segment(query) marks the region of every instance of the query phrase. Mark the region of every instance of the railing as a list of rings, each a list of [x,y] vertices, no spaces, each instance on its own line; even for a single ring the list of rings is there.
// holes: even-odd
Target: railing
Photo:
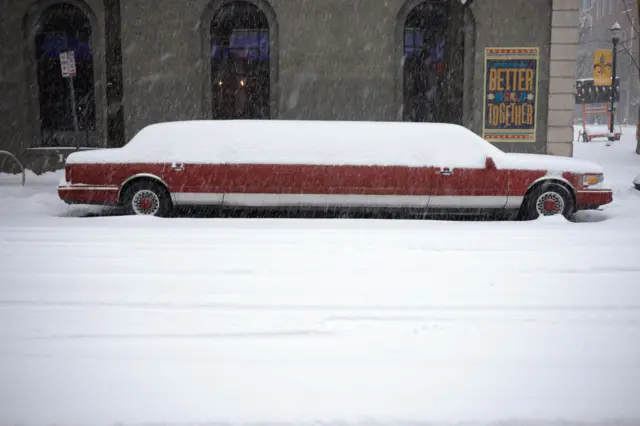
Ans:
[[[25,186],[26,176],[24,167],[17,157],[13,154],[7,151],[0,150],[0,155],[3,155],[8,156],[14,160],[17,163],[21,170],[22,177],[21,186],[23,187]]]

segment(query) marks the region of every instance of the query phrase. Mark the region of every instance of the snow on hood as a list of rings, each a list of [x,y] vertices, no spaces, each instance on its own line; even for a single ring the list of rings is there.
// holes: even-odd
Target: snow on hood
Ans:
[[[567,157],[548,155],[510,153],[495,159],[497,166],[504,169],[531,170],[546,170],[552,172],[594,173],[603,173],[602,167],[598,164],[594,162]]]
[[[119,158],[118,154],[122,152],[122,148],[106,148],[104,149],[99,149],[84,151],[79,151],[69,154],[66,159],[66,164],[79,164],[106,163]]]

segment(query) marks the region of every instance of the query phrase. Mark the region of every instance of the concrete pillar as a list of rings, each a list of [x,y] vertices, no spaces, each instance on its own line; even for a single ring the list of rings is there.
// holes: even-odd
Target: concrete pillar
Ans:
[[[553,0],[550,59],[550,73],[548,123],[547,130],[547,154],[572,157],[573,153],[573,122],[575,111],[575,85],[579,30],[578,26],[579,16],[580,0]]]

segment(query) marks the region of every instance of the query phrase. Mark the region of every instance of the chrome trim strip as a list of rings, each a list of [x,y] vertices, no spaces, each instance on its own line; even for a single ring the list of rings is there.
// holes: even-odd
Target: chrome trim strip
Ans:
[[[505,206],[505,209],[519,209],[524,201],[524,196],[510,196],[507,198],[507,202]]]
[[[504,208],[507,203],[507,195],[502,196],[431,196],[428,207],[443,208],[485,208],[500,209]]]
[[[126,184],[135,179],[140,178],[148,178],[156,180],[165,186],[166,187],[168,191],[169,186],[168,185],[163,179],[156,175],[148,173],[140,173],[133,175],[128,178],[120,185],[118,193],[118,200],[122,199],[121,198],[121,195],[122,189]]]
[[[58,186],[58,190],[82,190],[103,191],[117,191],[120,189],[116,186],[89,186],[73,185],[71,186]]]
[[[173,203],[179,205],[221,205],[223,201],[224,196],[223,194],[209,193],[172,193],[171,196]]]
[[[245,206],[324,206],[328,205],[337,206],[370,207],[386,207],[390,206],[397,207],[418,207],[427,208],[430,197],[427,195],[422,196],[380,195],[361,195],[339,194],[250,194],[233,193],[229,194],[224,194],[224,205]]]
[[[562,182],[570,186],[575,193],[576,189],[573,184],[563,177],[558,175],[551,174],[547,174],[547,175],[541,177],[532,182],[527,188],[527,192],[529,190],[534,186],[539,183],[546,180],[557,180]]]
[[[494,209],[517,208],[522,204],[524,197],[490,196],[438,196],[368,195],[334,194],[289,194],[231,193],[227,194],[213,193],[171,193],[172,201],[177,205],[217,205],[250,207],[251,206],[324,206],[383,207],[454,208],[489,208]]]
[[[578,190],[577,189],[576,194],[584,194],[582,193],[589,194],[599,194],[597,193],[606,194],[611,194],[612,192],[612,190],[602,189],[581,189],[583,190]]]

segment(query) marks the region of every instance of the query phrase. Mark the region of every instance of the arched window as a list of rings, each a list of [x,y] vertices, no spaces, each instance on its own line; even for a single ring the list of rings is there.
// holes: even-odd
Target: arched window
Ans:
[[[92,31],[90,21],[83,11],[69,3],[57,3],[44,10],[37,21],[35,36],[35,49],[37,61],[37,78],[39,90],[40,121],[42,132],[43,146],[50,146],[75,144],[75,138],[85,142],[84,132],[96,131],[95,95],[93,53],[91,41]],[[61,74],[60,53],[71,50],[74,52],[76,65],[76,76],[73,80],[73,90],[75,98],[79,135],[75,133],[72,113],[71,90],[68,79],[63,78]]]
[[[419,4],[410,11],[404,23],[403,30],[403,121],[462,123],[463,111],[464,42],[464,8],[457,2],[446,0],[428,0]]]
[[[216,13],[211,23],[210,35],[211,46],[212,110],[214,119],[268,119],[270,115],[269,107],[270,97],[270,53],[269,49],[270,33],[269,24],[266,16],[255,4],[245,1],[234,1],[223,5]]]

